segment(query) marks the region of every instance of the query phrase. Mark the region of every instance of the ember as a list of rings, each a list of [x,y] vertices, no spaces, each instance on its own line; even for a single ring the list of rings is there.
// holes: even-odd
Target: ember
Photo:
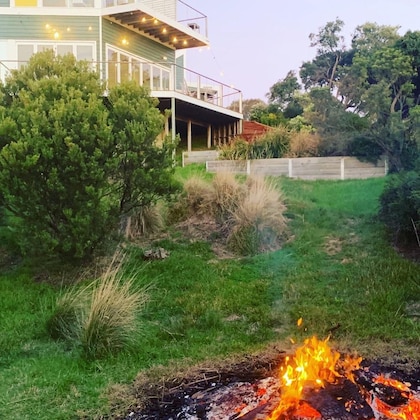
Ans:
[[[184,391],[178,395],[179,407],[168,414],[155,410],[154,414],[133,412],[125,419],[170,420],[178,419],[201,420],[382,420],[420,420],[420,372],[412,376],[372,364],[368,366],[360,357],[344,357],[330,347],[328,338],[323,341],[313,337],[306,340],[302,346],[298,348],[293,356],[284,358],[278,377],[269,376],[248,382],[239,380],[223,381],[208,384],[207,388],[189,394]]]

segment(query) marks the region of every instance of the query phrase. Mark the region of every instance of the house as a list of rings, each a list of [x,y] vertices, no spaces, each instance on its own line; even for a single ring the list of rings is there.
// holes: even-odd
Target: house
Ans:
[[[0,0],[0,78],[4,78],[9,71],[25,64],[32,54],[51,48],[58,54],[73,53],[77,59],[89,60],[109,86],[131,79],[150,88],[151,96],[158,98],[160,110],[167,115],[165,131],[173,135],[179,134],[189,152],[199,138],[209,148],[215,145],[228,142],[232,137],[242,132],[241,91],[183,67],[185,51],[191,48],[207,47],[209,43],[207,36],[207,17],[181,0]]]

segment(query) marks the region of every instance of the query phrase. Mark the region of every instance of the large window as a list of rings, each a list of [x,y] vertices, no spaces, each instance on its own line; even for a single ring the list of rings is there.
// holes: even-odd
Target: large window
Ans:
[[[44,43],[32,43],[21,43],[17,45],[18,66],[20,67],[26,63],[33,54],[39,52],[51,49],[58,55],[64,55],[71,53],[75,56],[77,60],[82,60],[93,61],[95,56],[95,47],[94,43],[77,43],[77,44],[65,42],[60,42],[52,43],[48,42]]]
[[[137,57],[129,55],[125,52],[116,49],[112,47],[108,47],[107,52],[107,71],[108,87],[111,87],[118,83],[130,80],[133,80],[143,86],[147,86],[152,90],[170,90],[170,72],[168,69],[153,63],[142,61]]]

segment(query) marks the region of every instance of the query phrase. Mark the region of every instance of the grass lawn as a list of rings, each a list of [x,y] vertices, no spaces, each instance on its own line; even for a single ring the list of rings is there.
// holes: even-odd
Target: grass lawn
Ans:
[[[208,359],[218,359],[248,352],[256,353],[275,341],[286,348],[291,337],[298,342],[315,334],[323,338],[333,331],[332,342],[339,347],[358,351],[364,357],[376,356],[385,348],[405,351],[404,356],[419,358],[420,334],[420,319],[412,316],[410,308],[420,303],[420,272],[418,264],[401,258],[388,243],[382,225],[377,221],[378,199],[384,185],[385,179],[349,181],[303,181],[280,178],[275,180],[282,190],[288,209],[290,238],[281,250],[253,257],[237,259],[217,259],[207,243],[190,241],[175,233],[156,243],[170,252],[168,259],[143,262],[141,247],[128,247],[128,271],[138,270],[137,281],[139,286],[150,285],[150,300],[139,320],[140,334],[134,350],[90,363],[80,357],[80,349],[52,340],[47,334],[45,326],[62,287],[34,281],[29,271],[21,267],[0,276],[1,311],[0,316],[0,419],[58,419],[97,418],[112,412],[116,408],[121,411],[131,403],[130,399],[118,400],[119,391],[132,382],[138,373],[158,365],[170,366],[176,362],[188,365]],[[180,170],[180,175],[186,177],[190,171],[201,172],[194,168]],[[298,328],[295,322],[302,317],[303,325]]]

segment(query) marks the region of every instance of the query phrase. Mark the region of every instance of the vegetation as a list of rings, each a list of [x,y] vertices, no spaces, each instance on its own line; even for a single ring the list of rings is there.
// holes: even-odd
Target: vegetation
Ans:
[[[333,331],[332,342],[344,350],[359,351],[363,357],[383,356],[387,345],[390,352],[404,351],[404,357],[418,358],[420,327],[415,317],[420,289],[418,265],[398,255],[388,243],[383,225],[377,220],[379,201],[385,182],[384,178],[353,181],[303,181],[281,178],[273,180],[287,205],[285,216],[289,218],[290,239],[281,249],[241,259],[217,259],[206,242],[184,239],[178,231],[152,244],[171,253],[167,259],[148,262],[142,260],[143,249],[133,245],[126,248],[127,257],[123,272],[125,279],[132,279],[135,291],[153,283],[148,302],[138,317],[142,330],[141,339],[136,341],[132,352],[119,352],[96,361],[81,357],[80,347],[71,345],[65,340],[52,340],[45,327],[56,311],[56,300],[70,289],[43,282],[35,282],[30,272],[22,266],[3,273],[0,279],[2,302],[0,353],[1,396],[0,417],[49,419],[96,418],[102,415],[126,412],[134,402],[128,388],[139,371],[147,374],[150,367],[164,365],[169,371],[174,364],[190,365],[200,361],[259,351],[275,341],[279,348],[288,348],[291,336],[298,342],[313,335],[323,338]],[[202,172],[199,167],[188,167],[178,173],[184,180]],[[304,324],[298,329],[296,322],[301,316]]]
[[[23,254],[31,254],[57,256],[66,260],[88,258],[99,245],[112,234],[127,227],[129,216],[139,208],[154,203],[158,197],[167,197],[176,190],[173,180],[172,143],[164,139],[159,146],[155,140],[162,130],[164,118],[156,107],[156,100],[150,97],[147,90],[130,83],[113,88],[106,99],[102,98],[104,89],[97,73],[91,71],[88,63],[77,62],[72,55],[55,57],[51,50],[33,56],[27,66],[13,72],[0,89],[0,188],[2,192],[3,223],[14,231],[13,238]]]
[[[213,227],[212,236],[217,237],[235,253],[241,255],[253,255],[268,249],[277,248],[286,235],[286,220],[284,216],[285,206],[280,191],[270,182],[261,177],[249,177],[245,182],[241,182],[230,172],[221,172],[216,174],[211,183],[206,182],[203,178],[195,176],[188,179],[184,186],[185,193],[173,210],[171,220],[186,220],[189,226],[194,225],[198,226],[208,224]]]
[[[414,247],[420,246],[420,238],[417,236],[420,232],[420,173],[417,171],[405,172],[393,176],[388,179],[385,189],[380,198],[381,207],[380,210],[380,218],[389,229],[393,236],[396,243],[408,245],[412,243]]]
[[[251,119],[271,125],[295,126],[294,119],[299,118],[322,138],[317,152],[323,156],[348,154],[374,161],[381,155],[387,156],[391,172],[412,170],[419,152],[419,123],[420,63],[419,59],[420,31],[408,31],[403,37],[398,34],[398,27],[382,26],[372,23],[366,23],[356,28],[349,47],[345,43],[342,33],[344,22],[337,18],[310,35],[311,46],[316,48],[316,56],[311,60],[303,63],[299,73],[305,94],[294,71],[290,71],[285,77],[274,84],[267,95],[268,105],[257,105],[250,112]]]
[[[289,130],[281,126],[268,131],[253,142],[248,142],[239,138],[227,145],[220,146],[219,159],[255,159],[280,158],[286,155],[290,151],[291,135]]]
[[[137,319],[140,311],[144,306],[147,300],[146,290],[134,290],[134,283],[136,275],[132,274],[127,280],[122,277],[122,256],[118,252],[108,268],[99,280],[82,287],[77,285],[58,298],[56,307],[52,316],[47,323],[47,328],[52,338],[66,340],[80,348],[84,357],[88,359],[97,359],[124,350],[128,350],[137,340],[139,333],[140,326]]]

